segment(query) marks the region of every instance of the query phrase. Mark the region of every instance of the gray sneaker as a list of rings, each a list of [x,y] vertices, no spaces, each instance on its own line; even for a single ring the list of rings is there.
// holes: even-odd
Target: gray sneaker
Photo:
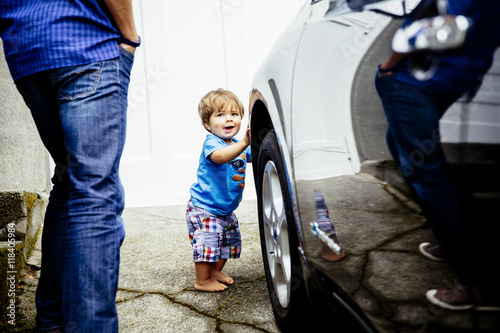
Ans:
[[[437,305],[443,308],[450,310],[466,310],[471,309],[475,306],[465,287],[457,284],[453,287],[448,289],[439,290],[435,289],[429,290],[426,294],[427,299],[433,304]]]
[[[445,261],[446,257],[444,252],[439,244],[433,244],[426,242],[419,244],[419,249],[422,254],[428,258],[437,261]]]
[[[500,301],[496,300],[491,300],[487,301],[480,296],[476,288],[472,287],[472,290],[459,284],[458,284],[448,289],[443,289],[439,290],[435,289],[429,290],[426,294],[427,299],[433,304],[449,310],[466,310],[473,309],[477,311],[500,311]]]

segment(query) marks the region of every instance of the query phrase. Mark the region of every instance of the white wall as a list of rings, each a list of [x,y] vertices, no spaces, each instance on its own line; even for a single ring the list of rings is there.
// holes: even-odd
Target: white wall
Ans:
[[[189,1],[155,0],[134,0],[134,8],[137,26],[144,44],[137,50],[129,95],[129,107],[127,140],[120,171],[126,194],[126,207],[185,204],[189,197],[189,187],[196,179],[196,171],[203,141],[207,133],[201,125],[197,112],[197,105],[201,97],[210,90],[220,88],[232,90],[242,100],[248,117],[248,98],[253,75],[276,39],[296,15],[305,0],[193,0]],[[247,171],[247,178],[244,199],[256,198],[252,174],[250,166]],[[245,128],[249,120],[246,116],[242,127]],[[236,137],[240,139],[243,131]]]

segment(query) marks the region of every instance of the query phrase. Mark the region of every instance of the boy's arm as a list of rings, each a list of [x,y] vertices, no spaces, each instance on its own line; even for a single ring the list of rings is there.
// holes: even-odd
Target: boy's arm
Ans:
[[[248,127],[244,138],[240,141],[234,144],[220,149],[213,152],[209,155],[209,159],[216,163],[223,164],[228,163],[237,157],[249,146],[250,142],[250,133]]]

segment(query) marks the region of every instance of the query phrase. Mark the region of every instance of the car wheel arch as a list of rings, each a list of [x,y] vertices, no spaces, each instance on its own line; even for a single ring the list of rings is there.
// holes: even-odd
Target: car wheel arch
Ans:
[[[250,111],[251,116],[250,119],[251,144],[253,164],[254,170],[257,164],[258,153],[260,149],[261,144],[268,132],[274,129],[274,127],[268,110],[266,105],[264,101],[258,99],[254,101],[254,102]]]

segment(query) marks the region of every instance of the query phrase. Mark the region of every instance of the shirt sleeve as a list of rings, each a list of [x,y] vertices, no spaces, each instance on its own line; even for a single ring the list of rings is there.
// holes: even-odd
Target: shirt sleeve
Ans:
[[[209,134],[208,134],[205,141],[203,151],[204,156],[208,161],[213,162],[208,158],[210,154],[211,154],[215,151],[224,148],[226,144],[223,140],[213,135]]]

